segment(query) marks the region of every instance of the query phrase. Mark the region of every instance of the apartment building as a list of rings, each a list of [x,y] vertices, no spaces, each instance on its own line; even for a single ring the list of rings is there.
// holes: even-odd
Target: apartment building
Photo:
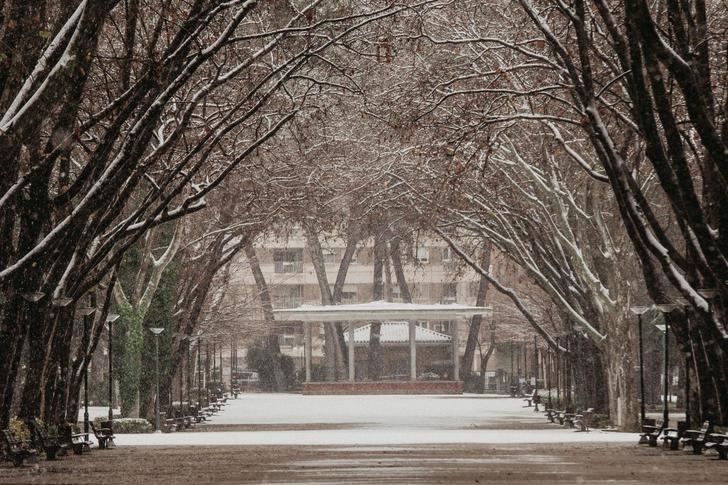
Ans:
[[[450,303],[475,304],[480,277],[472,270],[458,263],[457,257],[443,241],[430,238],[419,238],[418,243],[402,256],[407,283],[415,303]],[[273,308],[294,308],[304,304],[321,305],[321,299],[318,281],[304,235],[295,233],[285,238],[267,238],[256,243],[256,254],[270,291]],[[372,300],[373,275],[373,239],[360,243],[348,270],[342,294],[342,303],[364,303]],[[282,325],[276,327],[282,352],[292,357],[300,369],[304,365],[303,328],[300,324]],[[333,286],[345,248],[345,241],[335,237],[325,237],[322,243],[325,266],[329,283]],[[442,335],[452,335],[454,325],[459,325],[460,344],[459,353],[463,355],[470,322],[461,320],[421,322],[417,324]],[[253,277],[243,256],[236,267],[232,283],[253,302],[258,291]],[[386,299],[395,302],[403,302],[393,269],[387,263],[384,273]],[[318,326],[318,332],[314,331],[312,359],[315,365],[322,359],[323,326]],[[498,268],[502,258],[495,257],[490,269],[504,278],[512,278],[513,270],[506,267]],[[496,353],[488,364],[489,374],[495,375],[496,369],[505,367],[505,360]],[[483,340],[490,338],[489,326],[499,315],[493,315],[480,327]],[[479,359],[475,357],[473,371],[480,371]],[[488,301],[498,296],[491,290]],[[357,356],[365,350],[359,349]],[[439,360],[447,360],[440,356]]]

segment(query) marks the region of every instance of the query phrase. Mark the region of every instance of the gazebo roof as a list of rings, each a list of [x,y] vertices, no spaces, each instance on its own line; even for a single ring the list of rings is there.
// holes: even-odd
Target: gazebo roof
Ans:
[[[383,322],[381,325],[380,342],[384,345],[401,344],[407,344],[409,341],[409,326],[408,322]],[[416,325],[415,332],[415,342],[418,344],[449,344],[452,340],[451,336],[432,330],[422,327]],[[371,323],[354,329],[354,341],[355,345],[369,345],[371,330]],[[344,339],[348,344],[349,338],[348,333],[344,333]]]
[[[488,314],[492,311],[490,307],[482,307],[458,304],[430,304],[396,303],[381,301],[367,303],[320,306],[316,305],[302,305],[298,308],[273,310],[276,320],[289,321],[318,322],[341,321],[426,320],[447,320],[455,318],[462,318],[480,314]]]

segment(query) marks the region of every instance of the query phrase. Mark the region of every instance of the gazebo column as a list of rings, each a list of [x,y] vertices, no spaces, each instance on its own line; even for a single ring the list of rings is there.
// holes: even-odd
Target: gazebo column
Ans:
[[[453,375],[453,381],[459,381],[459,355],[459,322],[455,319],[454,324],[452,331],[452,341]]]
[[[349,322],[348,331],[348,347],[349,381],[354,382],[355,380],[355,353],[354,330],[354,322]]]
[[[306,382],[311,382],[312,341],[311,333],[311,323],[307,322],[304,322],[304,348],[305,370],[305,378]]]
[[[410,361],[410,380],[415,382],[417,378],[416,357],[416,323],[413,321],[409,321],[409,339]]]

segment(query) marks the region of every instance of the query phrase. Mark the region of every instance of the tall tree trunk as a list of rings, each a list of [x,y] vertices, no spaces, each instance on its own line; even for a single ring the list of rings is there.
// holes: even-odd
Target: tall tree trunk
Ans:
[[[496,337],[495,330],[493,327],[490,333],[490,343],[488,348],[486,352],[482,354],[482,349],[481,347],[480,364],[480,372],[481,392],[485,392],[485,380],[487,369],[487,365],[491,357],[495,350],[496,346]]]
[[[334,322],[324,322],[325,336],[324,344],[325,376],[327,381],[336,381],[340,377],[345,377],[343,351],[337,336],[337,331]],[[330,288],[324,260],[323,251],[319,240],[315,230],[305,225],[304,229],[307,242],[307,245],[319,286],[321,301],[324,306],[334,304],[333,296]]]
[[[393,236],[390,240],[390,256],[392,264],[402,300],[406,303],[412,303],[412,298],[408,283],[407,283],[401,256],[401,246],[400,244],[401,240],[399,236]]]
[[[180,247],[181,241],[181,228],[177,225],[164,253],[159,259],[155,259],[152,253],[152,243],[153,237],[151,233],[147,235],[142,257],[142,262],[136,274],[133,286],[128,297],[120,283],[114,287],[114,294],[120,316],[118,326],[126,331],[124,342],[123,357],[119,370],[121,413],[123,417],[139,417],[140,405],[140,380],[142,373],[142,353],[144,341],[144,332],[143,323],[155,295],[159,287],[163,274],[174,259]]]
[[[333,300],[335,304],[340,303],[347,274],[354,257],[358,243],[361,239],[361,228],[357,222],[350,222],[348,228],[347,243],[338,270],[333,292]],[[343,326],[340,322],[336,322],[335,326],[340,349],[344,349],[347,347],[344,332]],[[343,361],[348,367],[348,356],[347,352],[342,352]]]
[[[482,319],[482,314],[472,316],[467,338],[466,345],[462,361],[461,371],[466,382],[472,373],[473,362],[475,351],[479,338]],[[487,295],[489,284],[488,280],[481,274],[479,282],[478,291],[476,299],[476,306],[485,306],[487,299]],[[481,260],[481,267],[487,270],[490,266],[491,254],[491,242],[485,239]]]
[[[386,242],[384,232],[381,228],[375,234],[374,239],[373,286],[373,292],[372,290],[373,301],[378,301],[383,299],[384,295],[383,269],[386,254]],[[371,321],[371,331],[369,343],[368,364],[368,376],[370,380],[375,381],[380,379],[383,368],[383,359],[381,341],[381,321]]]
[[[267,322],[275,322],[269,289],[251,240],[244,245],[244,250],[250,266],[258,291],[258,295],[260,299],[264,317]],[[272,357],[272,365],[273,369],[275,390],[279,392],[285,391],[287,386],[284,374],[281,365],[281,353],[277,334],[273,333],[266,336],[266,346],[269,353]]]

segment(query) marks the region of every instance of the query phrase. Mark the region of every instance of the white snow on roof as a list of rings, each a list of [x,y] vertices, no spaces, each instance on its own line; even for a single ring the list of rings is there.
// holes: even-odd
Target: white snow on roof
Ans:
[[[409,324],[406,322],[382,322],[381,329],[380,340],[382,344],[409,343]],[[451,343],[451,336],[422,327],[416,325],[415,334],[415,341],[420,344],[425,343]],[[354,329],[354,339],[355,345],[369,343],[371,331],[371,323]],[[344,337],[348,344],[349,337],[348,332],[345,332]]]
[[[292,320],[320,322],[325,321],[356,321],[379,320],[408,319],[415,320],[445,320],[460,317],[466,317],[479,314],[487,314],[491,313],[491,308],[459,304],[431,304],[397,303],[382,301],[369,302],[371,303],[330,305],[326,306],[314,305],[302,305],[298,308],[273,310],[277,320]]]

